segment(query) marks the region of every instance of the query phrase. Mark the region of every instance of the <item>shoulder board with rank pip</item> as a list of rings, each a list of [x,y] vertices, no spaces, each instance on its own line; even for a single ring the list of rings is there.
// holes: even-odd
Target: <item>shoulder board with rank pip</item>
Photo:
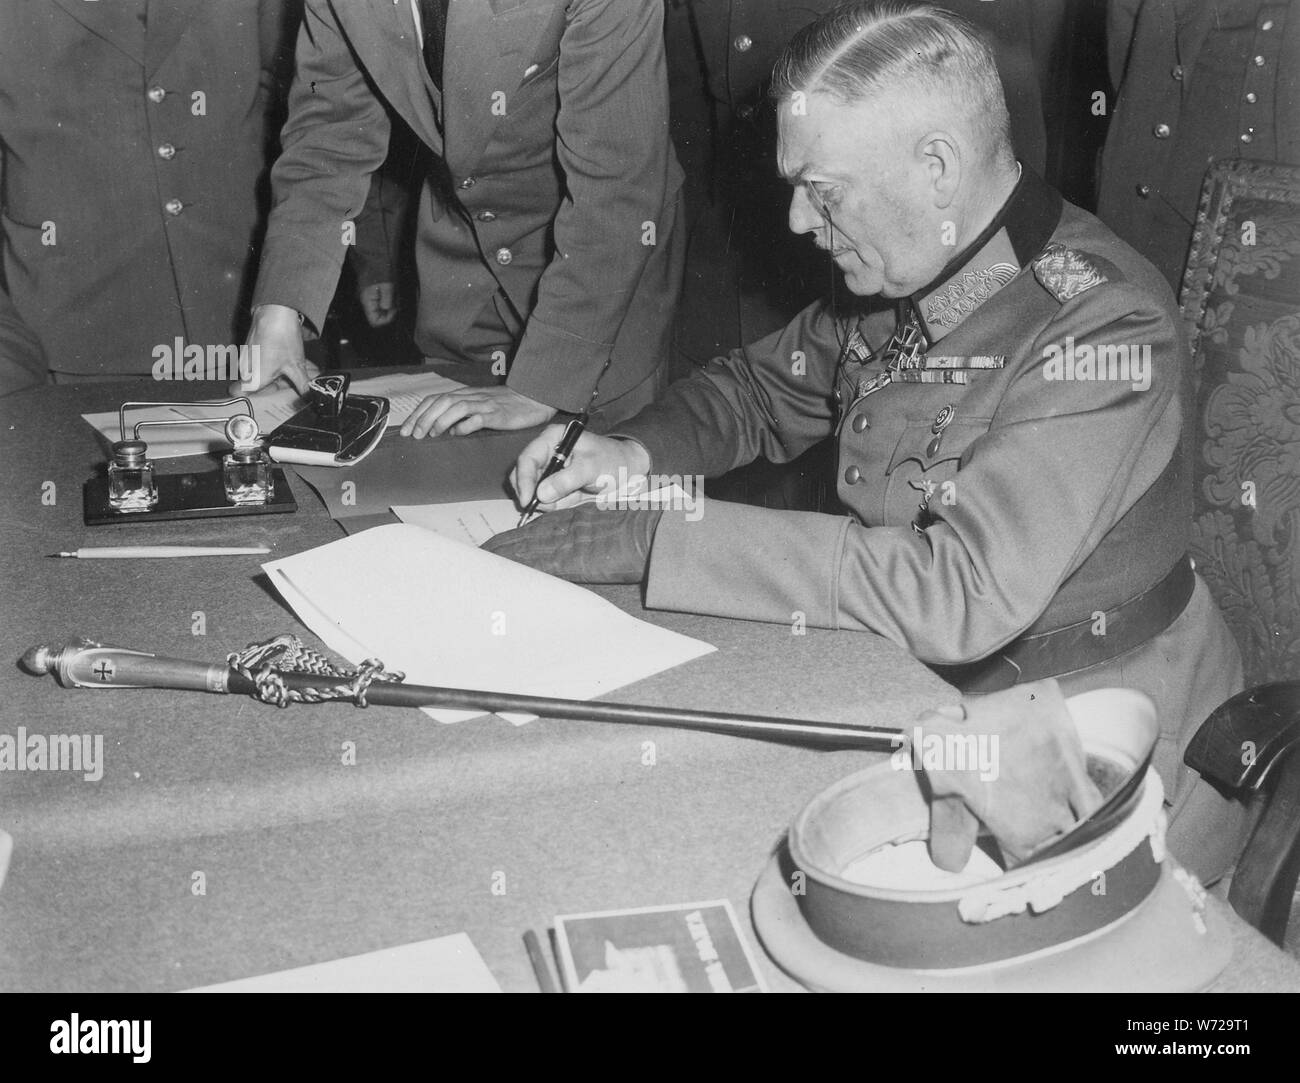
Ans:
[[[1039,283],[1062,304],[1093,288],[1110,280],[1093,257],[1069,248],[1059,243],[1051,243],[1032,262],[1033,271]]]

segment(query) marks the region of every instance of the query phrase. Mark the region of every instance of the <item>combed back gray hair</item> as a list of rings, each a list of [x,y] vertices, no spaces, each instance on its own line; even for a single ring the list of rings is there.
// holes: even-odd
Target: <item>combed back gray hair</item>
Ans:
[[[960,16],[933,6],[871,0],[855,0],[841,4],[799,31],[782,52],[774,69],[770,95],[780,103],[798,93],[826,92],[846,105],[860,103],[884,91],[916,88],[951,102],[951,112],[965,120],[988,160],[1009,163],[1013,157],[1009,132],[1009,117],[993,51],[981,33]]]

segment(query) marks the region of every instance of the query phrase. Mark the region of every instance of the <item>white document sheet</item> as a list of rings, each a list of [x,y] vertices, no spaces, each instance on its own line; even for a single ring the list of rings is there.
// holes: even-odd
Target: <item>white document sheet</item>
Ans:
[[[478,547],[496,534],[519,527],[520,509],[511,499],[500,498],[489,500],[454,502],[408,506],[394,505],[389,510],[403,522],[415,525],[452,539]],[[620,493],[619,497],[624,499],[634,496],[638,507],[686,510],[688,514],[696,511],[704,497],[690,494],[675,484],[645,493],[635,494]],[[578,499],[576,503],[599,503],[601,498],[588,494]]]
[[[442,376],[431,370],[426,372],[402,373],[356,380],[350,386],[350,390],[362,394],[389,398],[390,408],[387,424],[389,428],[401,425],[425,397],[461,389],[466,385]]]
[[[219,412],[220,420],[200,425],[144,428],[140,436],[148,443],[150,459],[161,459],[229,450],[224,435],[225,418],[239,409],[235,406],[205,409],[203,402],[183,406],[133,409],[126,414],[128,439],[135,424],[148,420],[198,419]],[[456,390],[465,386],[431,370],[427,372],[405,373],[353,380],[348,392],[385,397],[391,401],[387,427],[401,426],[425,396]],[[268,433],[293,416],[305,401],[291,388],[258,391],[248,396],[253,406],[254,416],[263,433]],[[117,410],[82,415],[85,420],[111,443],[120,439],[119,414]],[[146,397],[153,399],[166,397],[166,384],[160,384]]]
[[[587,700],[714,651],[713,646],[636,619],[586,589],[405,522],[376,527],[308,551],[262,565],[271,583],[297,614],[331,649],[354,664],[372,656],[406,675],[406,683]],[[477,716],[480,712],[425,709],[432,717],[448,723]]]
[[[308,966],[186,990],[193,993],[370,993],[437,992],[446,993],[501,992],[500,986],[468,936],[462,933]]]
[[[392,506],[391,510],[402,522],[415,525],[443,536],[470,545],[479,546],[498,533],[516,528],[519,522],[520,511],[513,501],[505,498],[500,499],[408,506]]]

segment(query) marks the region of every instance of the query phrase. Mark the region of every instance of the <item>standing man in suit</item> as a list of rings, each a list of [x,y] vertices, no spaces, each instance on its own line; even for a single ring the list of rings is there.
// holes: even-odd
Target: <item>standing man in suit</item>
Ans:
[[[1057,677],[1066,694],[1116,685],[1151,695],[1163,724],[1153,761],[1175,806],[1170,842],[1178,858],[1209,878],[1221,873],[1245,814],[1181,764],[1182,753],[1198,725],[1242,684],[1237,645],[1185,554],[1190,528],[1190,485],[1179,443],[1189,399],[1187,344],[1173,298],[1156,270],[1092,216],[1066,202],[1012,153],[1008,116],[992,55],[968,24],[934,8],[856,2],[823,17],[790,42],[776,70],[780,170],[793,187],[788,224],[828,254],[851,294],[885,301],[865,315],[846,302],[814,302],[785,328],[675,384],[658,402],[607,435],[584,434],[567,468],[537,483],[556,431],[543,432],[520,456],[513,480],[521,502],[539,494],[545,508],[582,489],[602,494],[603,503],[547,512],[536,523],[492,538],[487,548],[569,579],[597,582],[645,582],[647,606],[738,618],[878,633],[900,644],[967,693],[989,692],[1040,678]],[[615,489],[619,479],[714,476],[762,455],[786,461],[833,433],[838,447],[838,495],[849,515],[778,511],[714,501],[678,513],[629,504]]]
[[[301,387],[311,375],[301,351],[301,322],[319,326],[335,288],[350,230],[388,147],[386,104],[402,116],[433,155],[418,209],[415,256],[419,283],[416,340],[425,356],[479,363],[509,377],[504,385],[435,396],[421,404],[402,429],[408,436],[528,427],[563,411],[599,410],[608,419],[626,416],[653,399],[660,381],[680,279],[682,249],[676,221],[681,174],[668,137],[661,2],[648,0],[307,0],[282,155],[273,171],[275,203],[255,295],[251,342],[261,346],[261,384],[282,375]]]
[[[286,22],[296,19],[296,0],[111,0],[26,0],[0,5],[0,191],[4,278],[15,315],[38,338],[54,380],[150,375],[159,345],[171,350],[177,337],[201,346],[229,344],[244,336],[249,279],[267,201],[258,195],[265,181],[269,128],[287,71]]]

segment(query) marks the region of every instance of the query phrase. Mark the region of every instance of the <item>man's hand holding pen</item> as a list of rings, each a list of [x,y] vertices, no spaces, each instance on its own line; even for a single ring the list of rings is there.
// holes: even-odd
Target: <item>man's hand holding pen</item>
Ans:
[[[565,425],[547,463],[542,471],[538,486],[567,466],[579,440],[584,433],[589,419],[585,412],[569,420]],[[518,525],[522,527],[538,510],[540,500],[536,487],[532,496],[524,507]]]
[[[538,510],[550,512],[571,507],[590,495],[614,497],[620,482],[643,483],[650,466],[649,456],[644,447],[635,441],[616,439],[583,432],[578,436],[565,465],[547,476],[546,471],[562,441],[566,426],[555,424],[548,427],[523,449],[510,476],[510,481],[521,508],[528,508],[536,499]]]

